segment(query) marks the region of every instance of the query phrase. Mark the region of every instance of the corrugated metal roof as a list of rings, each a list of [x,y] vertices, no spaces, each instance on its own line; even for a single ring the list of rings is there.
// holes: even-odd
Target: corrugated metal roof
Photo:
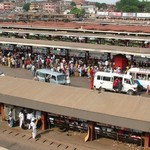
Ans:
[[[133,40],[138,41],[149,41],[149,37],[145,36],[139,37],[141,36],[131,36],[115,35],[111,34],[113,35],[105,35],[107,32],[107,30],[105,34],[84,33],[73,32],[69,32],[69,33],[65,31],[64,32],[60,31],[46,31],[30,30],[25,30],[9,29],[1,29],[1,32],[15,33],[24,34],[31,34],[32,32],[32,35],[36,35],[37,34],[42,35],[46,35],[61,36],[66,36],[70,37],[68,36],[72,37],[70,36],[77,37],[86,37],[91,38],[89,37],[96,38],[112,39],[121,40],[131,40],[135,41]]]
[[[0,37],[0,43],[11,44],[21,45],[25,45],[41,47],[47,47],[62,48],[76,50],[84,51],[99,52],[97,53],[103,52],[120,53],[133,55],[137,55],[142,56],[140,55],[150,56],[150,48],[144,48],[132,47],[114,46],[103,45],[95,44],[80,43],[70,42],[51,41],[39,40],[24,39],[10,38],[4,38]]]
[[[137,96],[131,96],[123,94],[112,93],[110,92],[98,94],[98,92],[89,89],[85,89],[73,87],[68,86],[45,83],[32,80],[8,77],[0,77],[0,102],[25,107],[31,108],[43,111],[55,113],[70,116],[84,119],[93,121],[115,125],[145,131],[150,131],[150,108],[149,110],[150,103],[150,99],[145,97]]]

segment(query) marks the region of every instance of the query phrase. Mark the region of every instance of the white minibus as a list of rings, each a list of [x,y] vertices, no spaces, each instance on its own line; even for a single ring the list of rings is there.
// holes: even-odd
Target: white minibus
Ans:
[[[36,70],[36,71],[35,75],[38,81],[46,82],[58,84],[65,84],[66,83],[65,76],[63,73],[59,73],[59,72],[52,71],[49,69],[40,69]]]
[[[138,85],[138,87],[142,89],[142,90],[146,90],[148,85],[150,85],[150,69],[138,68],[130,68],[127,73],[127,74],[132,76],[135,81]]]
[[[94,89],[97,89],[103,91],[108,90],[113,91],[124,92],[130,94],[128,95],[132,95],[136,93],[137,91],[137,84],[135,83],[134,82],[131,75],[124,74],[120,74],[107,72],[101,72],[99,71],[95,73],[94,80],[94,85],[93,83]],[[119,80],[118,84],[116,81],[116,80]],[[119,85],[115,85],[116,83]]]

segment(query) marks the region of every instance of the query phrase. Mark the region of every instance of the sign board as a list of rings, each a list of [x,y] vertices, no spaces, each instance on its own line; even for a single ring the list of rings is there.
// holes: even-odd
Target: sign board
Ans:
[[[109,12],[109,16],[114,16],[118,17],[122,16],[122,13],[120,12]]]
[[[102,16],[108,16],[108,12],[99,12],[98,10],[97,15]]]
[[[124,17],[136,17],[136,13],[131,13],[123,12],[122,15]]]
[[[146,18],[150,18],[150,13],[137,13],[137,17]]]

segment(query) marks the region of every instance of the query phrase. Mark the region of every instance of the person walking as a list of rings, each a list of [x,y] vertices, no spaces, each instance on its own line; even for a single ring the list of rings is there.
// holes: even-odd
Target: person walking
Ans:
[[[147,87],[146,94],[150,94],[150,85],[147,85]]]
[[[9,119],[8,117],[9,121],[8,119],[9,128],[10,126],[12,128],[14,123],[13,118],[13,109],[11,108],[8,114]]]
[[[30,125],[32,128],[32,138],[35,139],[36,137],[36,120],[37,119],[33,118]]]
[[[93,65],[90,70],[90,89],[93,89],[94,79],[94,74]]]
[[[31,129],[31,123],[33,116],[32,112],[28,112],[27,115],[27,119],[28,129]]]
[[[19,126],[21,129],[24,122],[25,117],[24,116],[23,110],[21,110],[19,114]]]

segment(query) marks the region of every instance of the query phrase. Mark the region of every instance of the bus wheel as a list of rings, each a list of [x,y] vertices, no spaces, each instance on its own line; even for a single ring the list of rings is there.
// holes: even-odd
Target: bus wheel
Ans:
[[[129,90],[128,93],[129,95],[133,95],[134,94],[133,90]]]

